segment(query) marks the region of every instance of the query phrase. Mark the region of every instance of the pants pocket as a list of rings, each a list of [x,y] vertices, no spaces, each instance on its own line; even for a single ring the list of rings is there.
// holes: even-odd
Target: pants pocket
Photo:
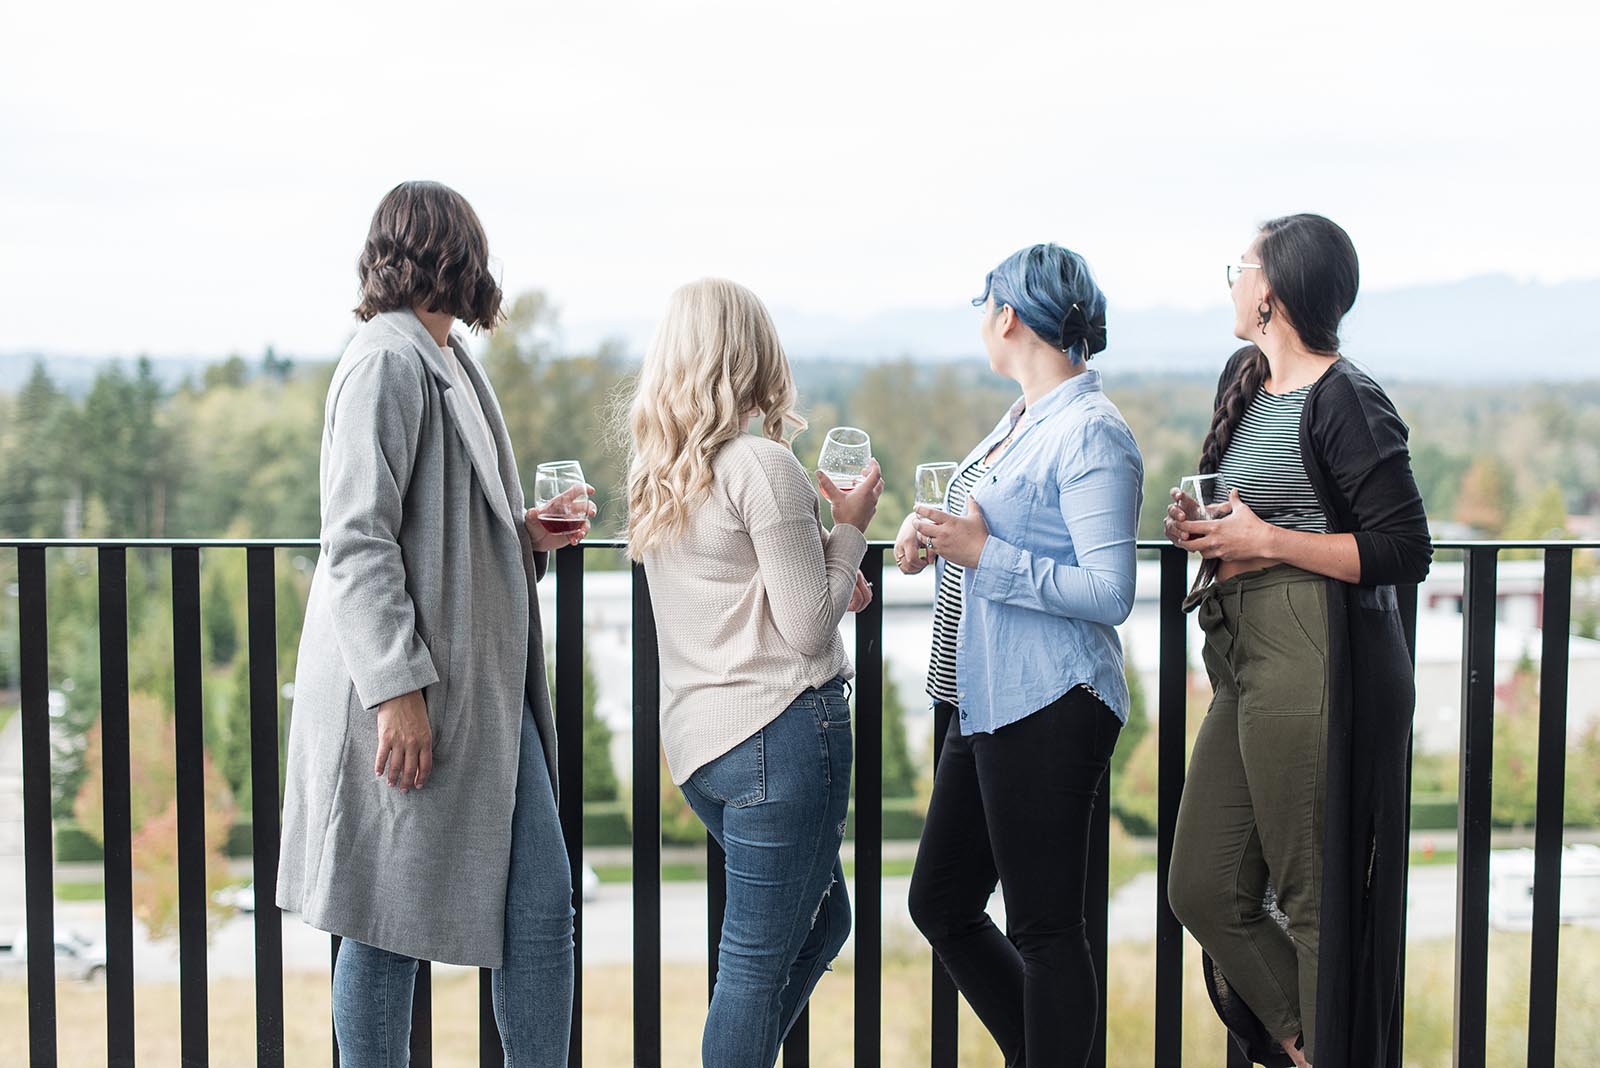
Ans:
[[[766,782],[764,756],[765,730],[759,730],[748,739],[696,770],[692,776],[697,787],[708,796],[732,808],[744,808],[763,802],[766,797]]]
[[[1326,612],[1318,583],[1287,583],[1248,592],[1242,601],[1235,661],[1240,707],[1261,715],[1316,714],[1324,708],[1326,699]]]

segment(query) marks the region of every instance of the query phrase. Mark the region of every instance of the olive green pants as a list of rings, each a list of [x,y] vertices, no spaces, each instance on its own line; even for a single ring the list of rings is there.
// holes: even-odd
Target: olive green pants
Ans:
[[[1302,1037],[1307,1057],[1313,1061],[1322,851],[1327,695],[1327,579],[1286,564],[1219,582],[1194,595],[1205,636],[1203,655],[1215,695],[1194,744],[1179,812],[1168,889],[1171,908],[1275,1039]],[[1287,929],[1269,906],[1269,882],[1277,911],[1287,918]]]

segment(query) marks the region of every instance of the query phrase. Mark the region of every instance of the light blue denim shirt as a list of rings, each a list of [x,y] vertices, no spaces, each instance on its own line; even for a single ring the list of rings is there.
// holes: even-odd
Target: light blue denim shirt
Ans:
[[[977,567],[966,570],[963,581],[963,609],[957,637],[957,677],[962,734],[987,733],[1031,715],[1080,685],[1090,685],[1124,722],[1129,702],[1120,642],[1114,628],[1128,617],[1134,600],[1137,525],[1142,498],[1143,463],[1134,438],[1121,413],[1103,391],[1099,371],[1087,370],[1061,384],[1029,409],[1024,427],[972,490],[990,532]],[[1020,399],[994,429],[962,462],[961,469],[990,452],[1023,413]]]

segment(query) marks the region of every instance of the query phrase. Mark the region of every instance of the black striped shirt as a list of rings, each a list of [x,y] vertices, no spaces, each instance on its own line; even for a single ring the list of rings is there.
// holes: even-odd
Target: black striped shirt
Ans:
[[[947,560],[944,564],[937,590],[933,621],[932,647],[927,678],[927,691],[934,700],[956,704],[958,691],[956,672],[957,632],[963,609],[962,579],[965,569]],[[971,489],[990,467],[981,457],[966,468],[952,481],[945,504],[945,511],[954,516],[964,516]]]
[[[1226,501],[1230,490],[1237,489],[1244,503],[1267,523],[1294,530],[1318,533],[1327,533],[1327,522],[1303,462],[1299,433],[1302,413],[1311,385],[1280,395],[1271,394],[1263,386],[1251,401],[1227,447],[1209,497],[1211,503]]]

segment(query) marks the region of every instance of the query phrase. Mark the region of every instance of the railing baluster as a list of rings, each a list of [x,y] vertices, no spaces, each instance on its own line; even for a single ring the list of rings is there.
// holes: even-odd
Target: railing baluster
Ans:
[[[782,1068],[810,1068],[809,1045],[809,1004],[802,1009],[789,1033],[786,1037],[782,1049]]]
[[[1462,710],[1458,810],[1458,849],[1454,1048],[1456,1068],[1485,1068],[1486,1038],[1491,783],[1493,752],[1497,557],[1495,548],[1467,549],[1463,609],[1464,614]]]
[[[1401,1068],[1403,1061],[1404,1021],[1404,1000],[1407,948],[1407,916],[1403,906],[1399,919],[1399,957],[1396,975],[1396,1003],[1391,1018],[1388,1059],[1383,1068]],[[1416,661],[1416,633],[1418,621],[1419,589],[1415,584],[1396,587],[1400,616],[1414,677]],[[1404,793],[1407,815],[1405,827],[1406,847],[1399,853],[1402,870],[1401,884],[1405,889],[1403,900],[1409,900],[1409,844],[1410,822],[1409,818],[1414,756],[1414,733],[1408,734]]]
[[[726,855],[713,837],[708,833],[706,837],[707,885],[707,916],[708,1002],[714,995],[720,959],[720,938],[726,907]]]
[[[1161,549],[1160,626],[1157,744],[1158,756],[1158,890],[1156,928],[1155,1032],[1155,1068],[1180,1068],[1182,1055],[1184,931],[1171,910],[1166,891],[1175,834],[1177,813],[1184,783],[1186,754],[1187,622],[1181,606],[1187,589],[1188,554],[1174,546]]]
[[[1555,1063],[1562,848],[1563,828],[1573,550],[1552,547],[1545,552],[1544,568],[1536,816],[1535,861],[1528,1029],[1528,1068],[1552,1068]]]
[[[108,1068],[134,1068],[135,1052],[131,830],[131,787],[126,549],[104,547],[98,551],[101,700],[102,796],[107,963],[106,969]]]
[[[661,1068],[661,836],[659,741],[659,666],[655,623],[644,566],[633,565],[633,673],[632,762],[634,955],[634,1068]]]
[[[51,807],[47,584],[45,549],[35,547],[18,549],[23,811],[27,953],[27,985],[30,1063],[33,1068],[54,1068],[57,1062],[54,931],[53,853]]]
[[[479,1068],[498,1068],[504,1064],[504,1053],[494,1012],[493,969],[479,968]]]
[[[931,1068],[957,1068],[958,1048],[959,1003],[957,988],[935,952],[932,956],[931,981]],[[934,706],[934,769],[936,774],[953,714],[949,705],[940,703]]]
[[[881,1060],[882,942],[881,936],[882,858],[883,604],[883,548],[871,546],[861,564],[861,572],[876,594],[869,605],[855,617],[855,861],[854,943],[855,961],[855,1065],[859,1068],[877,1067]]]
[[[331,1068],[340,1068],[340,1056],[336,1025],[331,1011],[329,1020],[331,1047]],[[330,979],[337,968],[337,962],[342,938],[337,935],[330,935]]]
[[[556,579],[556,675],[555,712],[558,738],[562,740],[558,750],[560,791],[559,796],[560,820],[573,879],[574,939],[575,968],[569,1046],[569,1068],[580,1068],[582,1061],[582,962],[584,906],[582,892],[583,763],[584,655],[584,549],[580,546],[565,548],[555,553]]]
[[[1094,1040],[1091,1047],[1089,1064],[1098,1068],[1105,1068],[1106,1056],[1108,1000],[1107,995],[1108,960],[1109,858],[1111,812],[1110,799],[1112,773],[1108,764],[1092,809],[1087,861],[1084,905],[1086,929],[1097,986],[1097,1005]]]
[[[205,816],[204,749],[199,548],[181,547],[171,550],[174,677],[174,716],[177,813],[181,1060],[184,1067],[208,1065],[207,913]]]
[[[284,1056],[282,917],[275,900],[280,840],[279,741],[275,558],[272,548],[251,548],[246,551],[252,810],[257,1062],[259,1068],[283,1068]]]
[[[432,999],[431,962],[422,959],[418,964],[414,982],[410,1044],[411,1068],[432,1068],[433,1061],[432,1038]]]

